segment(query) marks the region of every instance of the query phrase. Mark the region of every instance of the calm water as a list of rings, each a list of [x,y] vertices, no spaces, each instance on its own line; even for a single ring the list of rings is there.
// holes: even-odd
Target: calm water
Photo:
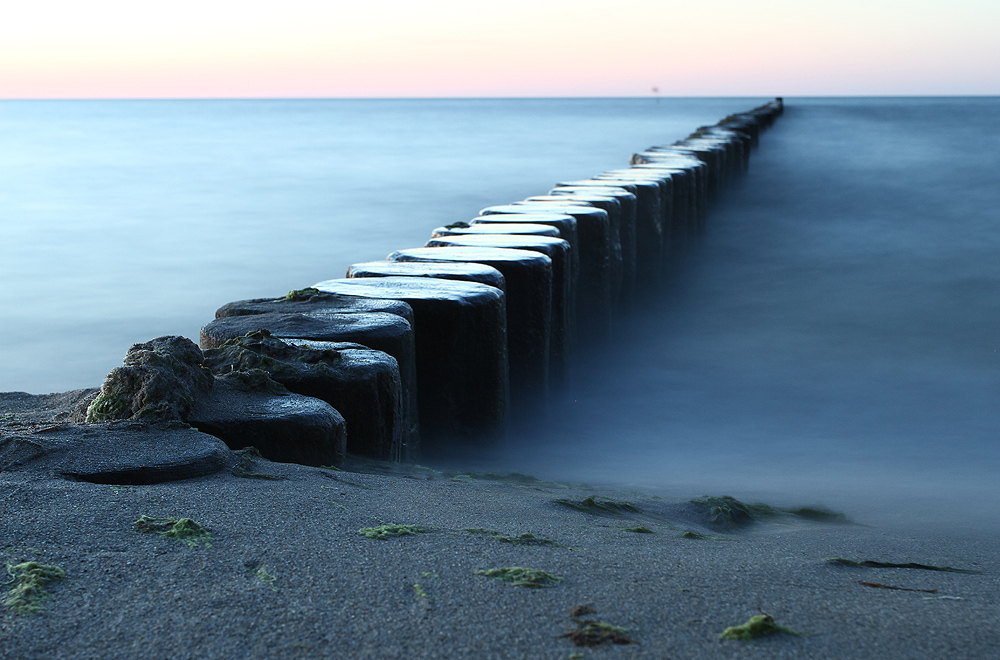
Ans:
[[[835,506],[870,520],[1000,524],[1000,98],[976,99],[786,99],[786,113],[763,139],[747,177],[713,211],[710,230],[664,292],[619,325],[618,342],[578,364],[572,389],[536,428],[487,455],[462,457],[479,468],[514,469],[552,477],[643,485],[686,494],[720,493]],[[683,100],[103,102],[2,103],[0,116],[0,390],[57,391],[98,384],[132,343],[168,333],[192,336],[224,301],[281,293],[341,274],[346,265],[424,243],[433,226],[468,218],[482,207],[545,192],[555,180],[582,177],[623,165],[631,152],[678,139],[697,126],[758,104],[760,99]]]
[[[231,300],[280,294],[342,274],[350,263],[383,258],[395,249],[422,246],[435,226],[472,218],[481,208],[545,192],[559,179],[583,177],[624,164],[632,152],[683,137],[694,128],[759,103],[759,99],[694,100],[597,100],[0,102],[0,391],[51,392],[98,385],[132,343],[171,333],[194,338],[220,305]]]

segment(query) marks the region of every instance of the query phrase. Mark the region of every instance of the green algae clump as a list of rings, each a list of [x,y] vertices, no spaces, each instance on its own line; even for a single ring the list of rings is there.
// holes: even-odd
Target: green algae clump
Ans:
[[[67,573],[58,566],[41,564],[36,562],[25,562],[19,564],[6,566],[7,572],[12,580],[13,587],[8,593],[3,605],[19,613],[26,614],[33,614],[43,609],[41,603],[53,596],[45,588],[49,583],[63,579]]]
[[[239,452],[239,459],[230,472],[234,477],[269,480],[283,480],[287,477],[261,473],[256,471],[256,461],[263,458],[259,451],[255,447],[251,446],[245,448]]]
[[[266,585],[273,591],[277,591],[275,584],[277,578],[269,572],[266,566],[262,564],[258,567],[254,573],[254,576],[260,581]]]
[[[616,644],[636,644],[636,642],[628,636],[628,629],[604,622],[587,620],[579,622],[581,627],[560,637],[569,638],[576,646],[594,647],[609,642]]]
[[[788,634],[800,637],[801,633],[775,623],[773,616],[766,614],[752,616],[747,623],[737,626],[728,627],[718,636],[722,639],[744,641],[748,641],[762,637],[777,634]]]
[[[172,539],[193,547],[202,544],[211,548],[211,533],[191,518],[156,518],[143,515],[133,523],[133,529],[143,533],[154,532],[161,536]]]
[[[358,533],[370,539],[384,540],[391,537],[406,536],[411,536],[431,531],[432,528],[414,525],[385,524],[376,527],[364,528],[359,529]]]
[[[522,567],[504,567],[502,568],[484,569],[475,571],[476,574],[507,583],[512,586],[516,586],[532,588],[542,588],[556,586],[563,578],[543,571]]]
[[[555,503],[577,511],[598,515],[613,515],[615,516],[633,514],[641,514],[640,510],[629,502],[618,502],[608,499],[598,499],[594,496],[589,496],[583,500],[577,501],[562,499],[553,500]]]
[[[548,546],[566,548],[562,544],[530,533],[523,533],[515,537],[509,537],[495,530],[484,528],[468,528],[463,531],[471,534],[487,536],[499,542],[515,545],[534,546]]]

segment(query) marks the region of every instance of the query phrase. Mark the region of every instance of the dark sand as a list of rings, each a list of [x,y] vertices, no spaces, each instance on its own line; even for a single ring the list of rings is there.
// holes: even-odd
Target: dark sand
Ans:
[[[6,660],[70,658],[477,658],[787,658],[862,659],[997,658],[1000,647],[996,535],[911,533],[859,525],[808,522],[789,516],[734,531],[709,528],[704,510],[683,501],[522,479],[503,480],[362,462],[347,472],[260,461],[256,469],[284,480],[236,478],[227,470],[213,476],[149,486],[111,486],[0,472],[0,546],[6,564],[34,561],[63,567],[67,578],[52,585],[43,611],[29,616],[0,607],[0,654]],[[581,617],[624,627],[635,644],[579,647],[563,635],[576,629],[569,611],[587,603],[596,611]],[[141,515],[192,518],[211,531],[211,547],[188,545],[131,527]],[[762,611],[803,636],[778,635],[749,642],[719,640],[724,628],[740,624]],[[514,566],[544,570],[563,578],[556,587],[536,589],[511,586],[477,574],[475,570]],[[573,510],[553,500],[580,501],[592,495],[633,504],[639,512],[602,516]],[[833,566],[824,560],[831,557],[968,568],[981,573]],[[431,527],[427,533],[376,540],[358,532],[387,522]],[[511,539],[527,532],[560,545],[519,545],[463,530],[486,527]],[[936,592],[868,588],[858,581]],[[684,538],[685,530],[708,535],[706,539]],[[641,525],[655,533],[625,531]]]

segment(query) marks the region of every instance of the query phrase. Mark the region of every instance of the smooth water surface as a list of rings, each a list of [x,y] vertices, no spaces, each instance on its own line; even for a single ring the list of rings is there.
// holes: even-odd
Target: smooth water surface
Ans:
[[[436,226],[473,218],[481,208],[545,192],[559,179],[582,177],[625,164],[632,152],[681,138],[694,128],[761,103],[760,99],[554,99],[538,100],[6,101],[0,108],[0,391],[43,393],[98,385],[133,343],[172,333],[194,338],[222,303],[250,297],[274,296],[341,275],[351,263],[384,258],[390,251],[422,246]]]

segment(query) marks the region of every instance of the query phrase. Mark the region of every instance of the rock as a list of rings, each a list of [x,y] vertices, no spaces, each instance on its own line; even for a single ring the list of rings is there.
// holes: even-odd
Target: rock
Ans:
[[[232,462],[230,452],[222,441],[179,422],[151,423],[120,421],[78,425],[64,424],[35,430],[0,434],[0,472],[17,472],[55,476],[101,484],[142,485],[205,476],[219,471]]]
[[[418,392],[421,421],[421,437],[439,445],[450,442],[488,442],[502,439],[506,433],[509,397],[505,295],[498,289],[478,283],[418,277],[343,278],[317,283],[316,288],[330,293],[406,301],[414,311]]]
[[[348,452],[384,460],[400,461],[403,453],[403,436],[406,425],[402,402],[402,391],[397,361],[388,354],[353,343],[338,343],[290,339],[285,342],[274,337],[265,329],[226,341],[221,347],[204,351],[205,363],[217,376],[231,372],[262,369],[292,392],[326,401],[342,415],[346,423]]]
[[[237,450],[253,446],[270,461],[296,463],[315,466],[342,464],[346,453],[346,427],[343,417],[328,403],[315,398],[274,390],[273,383],[261,369],[233,373],[217,379],[216,386],[206,395],[199,398],[189,415],[189,423],[198,430],[221,439],[231,449]]]
[[[100,392],[88,406],[86,421],[91,422],[131,419],[138,421],[156,422],[185,420],[196,399],[210,391],[213,386],[213,375],[202,363],[202,354],[199,348],[187,338],[176,336],[167,336],[131,346],[125,358],[123,366],[113,369],[105,379]]]

